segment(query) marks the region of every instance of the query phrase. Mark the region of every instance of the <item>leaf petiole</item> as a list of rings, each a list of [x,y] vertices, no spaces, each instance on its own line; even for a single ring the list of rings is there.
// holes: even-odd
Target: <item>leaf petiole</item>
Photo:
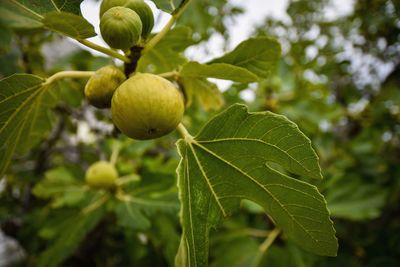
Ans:
[[[45,80],[42,86],[46,86],[58,80],[66,78],[88,78],[92,76],[95,72],[93,71],[62,71],[57,73],[56,73]]]
[[[177,131],[179,132],[183,139],[184,138],[188,143],[192,141],[193,141],[194,138],[193,137],[188,131],[182,123],[180,123],[177,127]]]
[[[113,50],[96,44],[85,39],[77,39],[77,41],[86,46],[93,49],[103,53],[105,54],[121,60],[124,62],[129,63],[131,62],[129,58]]]

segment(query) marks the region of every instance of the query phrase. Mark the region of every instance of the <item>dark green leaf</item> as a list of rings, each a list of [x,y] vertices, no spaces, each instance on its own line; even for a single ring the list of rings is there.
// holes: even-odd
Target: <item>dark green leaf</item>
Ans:
[[[99,208],[89,213],[85,213],[81,212],[72,217],[65,218],[62,224],[57,228],[61,229],[56,238],[49,248],[44,251],[39,257],[38,267],[53,267],[57,266],[70,255],[71,255],[80,244],[80,243],[86,236],[99,222],[102,218],[104,214],[104,208]]]
[[[77,39],[85,39],[91,37],[96,36],[93,26],[85,19],[81,16],[70,13],[62,12],[58,12],[57,11],[53,12],[47,13],[44,17],[42,21],[45,27],[50,30],[55,31],[67,36]]]
[[[172,199],[167,196],[167,198],[159,197],[160,198],[142,197],[135,197],[129,197],[122,201],[118,203],[115,210],[118,218],[118,222],[121,226],[135,229],[144,230],[150,227],[151,223],[147,216],[153,214],[160,212],[177,212],[179,207],[177,200]]]
[[[225,63],[233,65],[247,69],[261,78],[266,78],[269,73],[276,65],[280,57],[281,51],[279,43],[275,40],[270,38],[264,37],[263,38],[252,38],[245,41],[241,43],[232,51],[219,58],[215,59],[208,63]]]
[[[352,220],[364,220],[377,218],[381,213],[387,196],[386,191],[382,190],[376,185],[369,185],[364,183],[364,181],[351,180],[347,179],[341,179],[341,181],[332,185],[326,195],[329,209],[333,217],[337,217]]]
[[[238,67],[233,65],[222,63],[218,63],[206,65],[207,64],[201,64],[197,62],[187,62],[182,68],[179,74],[181,77],[202,78],[214,78],[227,80],[231,80],[237,82],[246,83],[255,82],[259,79],[256,75],[244,68]]]
[[[181,220],[183,231],[180,247],[177,257],[177,266],[206,266],[208,259],[208,236],[210,228],[217,226],[222,219],[230,215],[239,207],[241,199],[248,199],[262,206],[286,235],[304,249],[319,255],[336,256],[338,245],[334,230],[324,198],[314,186],[293,178],[282,172],[275,169],[277,165],[290,173],[317,179],[322,178],[317,156],[311,146],[309,139],[300,131],[296,125],[283,116],[268,112],[248,113],[244,105],[234,105],[210,121],[195,138],[186,138],[178,142],[178,148],[182,158],[178,169],[181,204]]]
[[[34,1],[24,0],[12,0],[10,1],[0,1],[0,13],[1,15],[0,20],[6,23],[9,27],[14,28],[24,28],[29,29],[42,27],[43,25],[41,21],[46,13],[53,11],[62,11],[76,14],[80,14],[80,4],[83,0],[55,0],[51,1],[43,0]]]

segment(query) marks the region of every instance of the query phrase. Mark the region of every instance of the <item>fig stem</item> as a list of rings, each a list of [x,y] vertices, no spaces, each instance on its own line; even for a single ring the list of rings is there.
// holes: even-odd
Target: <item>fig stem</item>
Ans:
[[[145,46],[142,52],[142,54],[146,53],[147,52],[153,48],[158,42],[162,40],[162,39],[169,31],[177,20],[182,14],[185,10],[191,1],[192,0],[185,0],[187,1],[182,1],[182,3],[178,8],[174,10],[170,19],[160,32],[155,35]]]
[[[167,72],[159,74],[156,74],[159,76],[165,78],[173,78],[177,76],[178,74],[178,72],[174,71],[170,72]]]
[[[116,165],[119,154],[121,147],[119,144],[114,144],[112,147],[112,151],[110,159],[110,163],[115,166]]]
[[[183,124],[181,123],[177,126],[177,130],[184,139],[189,142],[193,140],[194,139],[192,135],[190,135],[190,134]]]
[[[43,86],[49,85],[50,84],[58,80],[66,78],[88,78],[92,76],[96,72],[92,71],[63,71],[56,73],[48,78],[47,78],[43,84]]]
[[[277,238],[281,231],[277,228],[274,228],[269,234],[265,241],[260,245],[259,250],[265,253],[272,244],[276,238]]]
[[[130,59],[127,57],[113,50],[96,44],[92,42],[85,39],[77,39],[77,41],[86,46],[93,49],[103,53],[105,54],[121,60],[122,61],[128,63],[130,63]]]

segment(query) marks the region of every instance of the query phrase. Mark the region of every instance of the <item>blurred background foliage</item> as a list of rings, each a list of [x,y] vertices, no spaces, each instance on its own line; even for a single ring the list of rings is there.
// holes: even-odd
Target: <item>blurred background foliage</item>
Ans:
[[[355,0],[353,12],[333,19],[326,15],[331,2],[327,0],[299,0],[289,2],[287,10],[288,20],[267,19],[254,30],[254,35],[267,35],[279,39],[283,49],[282,58],[277,69],[263,82],[249,86],[234,84],[223,92],[225,107],[237,102],[247,103],[253,110],[268,110],[285,115],[298,124],[300,128],[311,140],[320,158],[324,180],[317,185],[326,198],[337,231],[340,247],[337,258],[321,258],[303,251],[281,235],[266,253],[258,248],[273,227],[271,222],[259,207],[249,202],[243,202],[243,211],[225,222],[221,228],[211,234],[211,267],[242,266],[308,266],[400,266],[400,0]],[[179,159],[173,144],[179,136],[172,134],[159,140],[140,142],[121,137],[117,139],[108,112],[96,110],[84,102],[82,91],[85,81],[65,80],[61,89],[62,99],[55,109],[54,128],[48,137],[27,154],[15,157],[12,167],[6,175],[0,178],[0,226],[3,233],[18,242],[9,247],[7,254],[17,253],[19,260],[7,264],[0,259],[1,266],[172,266],[180,236],[175,170]],[[23,72],[46,76],[61,70],[93,70],[110,63],[110,59],[95,56],[76,47],[72,48],[58,35],[39,30],[31,31],[11,30],[0,19],[0,76],[4,77],[16,72]],[[195,1],[180,22],[194,30],[189,44],[196,42],[201,47],[213,35],[222,35],[227,46],[231,37],[228,29],[231,21],[245,10],[224,0],[212,1]],[[84,171],[91,163],[100,159],[108,159],[114,151],[119,151],[117,166],[123,182],[120,192],[106,192],[88,188],[84,182]],[[216,111],[220,103],[211,96],[204,96],[188,109],[184,122],[194,134]],[[251,100],[241,97],[246,93],[254,96]]]

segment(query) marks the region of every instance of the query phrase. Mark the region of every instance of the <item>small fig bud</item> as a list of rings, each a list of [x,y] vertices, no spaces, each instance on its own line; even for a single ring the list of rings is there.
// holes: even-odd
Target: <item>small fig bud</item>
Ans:
[[[118,87],[113,96],[111,108],[113,123],[126,135],[134,139],[144,140],[157,138],[166,135],[176,128],[183,116],[184,110],[184,103],[182,95],[174,85],[169,81],[157,75],[146,73],[137,73]]]
[[[124,6],[131,9],[136,12],[139,16],[142,22],[142,37],[145,38],[150,34],[154,25],[154,16],[152,11],[150,7],[146,4],[144,0],[128,0]]]
[[[90,104],[98,108],[107,108],[111,107],[111,100],[114,93],[118,86],[123,83],[126,79],[125,75],[115,66],[110,65],[101,68],[97,70],[93,76],[89,79],[85,87],[84,94]]]
[[[118,174],[116,169],[115,168],[111,163],[104,161],[98,161],[93,164],[88,168],[86,172],[85,179],[88,185],[92,187],[99,188],[109,188],[114,187],[116,182],[118,178]]]
[[[113,7],[104,13],[100,20],[100,28],[101,34],[104,40],[110,47],[118,49],[127,50],[138,42],[140,38],[142,31],[142,23],[140,18],[138,14],[134,11],[128,8],[122,7]]]

